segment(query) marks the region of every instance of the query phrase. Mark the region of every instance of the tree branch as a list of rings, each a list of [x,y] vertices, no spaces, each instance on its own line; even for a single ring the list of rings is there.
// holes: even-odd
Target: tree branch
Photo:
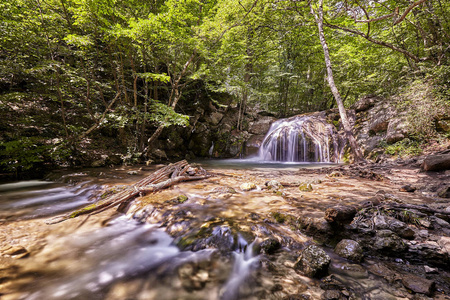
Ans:
[[[373,43],[386,47],[401,53],[405,55],[410,58],[416,62],[424,61],[430,59],[428,58],[420,58],[408,51],[388,43],[374,39],[361,32],[356,30],[343,27],[327,23],[323,24],[330,28],[337,29],[352,33],[360,36],[372,42]]]

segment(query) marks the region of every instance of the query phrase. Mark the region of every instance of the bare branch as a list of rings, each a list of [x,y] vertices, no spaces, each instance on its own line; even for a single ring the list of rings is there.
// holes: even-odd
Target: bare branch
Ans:
[[[395,21],[394,24],[395,25],[396,25],[403,21],[412,9],[417,6],[426,1],[428,0],[419,0],[419,1],[412,3],[405,11],[400,18]]]

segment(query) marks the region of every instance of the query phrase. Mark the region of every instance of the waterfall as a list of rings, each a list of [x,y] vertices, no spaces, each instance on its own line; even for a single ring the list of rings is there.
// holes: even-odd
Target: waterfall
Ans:
[[[333,125],[327,123],[324,117],[316,115],[301,115],[290,118],[278,120],[272,124],[263,141],[259,150],[259,159],[266,161],[305,162],[340,162],[339,151],[339,143],[336,130]]]

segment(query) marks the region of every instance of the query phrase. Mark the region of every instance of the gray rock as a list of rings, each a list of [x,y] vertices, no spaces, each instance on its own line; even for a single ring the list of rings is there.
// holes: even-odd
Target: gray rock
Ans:
[[[255,122],[251,122],[249,128],[249,133],[257,135],[265,135],[268,131],[269,130],[271,125],[275,120],[276,119],[274,117],[266,116],[260,118],[256,121]]]
[[[353,240],[347,239],[342,239],[336,246],[334,250],[336,254],[337,254],[342,257],[353,261],[358,262],[362,261],[363,257],[363,250],[360,244],[357,242]]]
[[[390,230],[379,230],[376,234],[373,244],[373,249],[384,252],[397,253],[405,251],[407,248],[407,246],[399,236]]]
[[[295,269],[298,270],[308,277],[320,277],[326,275],[329,265],[331,261],[330,257],[326,254],[324,250],[314,245],[310,245],[302,251],[302,252],[294,266]]]

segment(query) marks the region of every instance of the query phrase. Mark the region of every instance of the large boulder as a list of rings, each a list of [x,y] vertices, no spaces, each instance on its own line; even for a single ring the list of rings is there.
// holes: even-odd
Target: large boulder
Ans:
[[[391,253],[395,253],[397,254],[406,250],[407,246],[399,236],[390,230],[379,230],[376,234],[373,244],[374,249],[382,252]]]
[[[424,171],[436,171],[449,170],[450,168],[450,152],[445,154],[431,155],[426,158],[423,163],[421,167]]]
[[[329,264],[330,264],[331,260],[324,250],[319,247],[314,245],[310,245],[302,251],[302,252],[294,266],[295,269],[298,270],[305,275],[309,277],[321,277],[327,274]]]

